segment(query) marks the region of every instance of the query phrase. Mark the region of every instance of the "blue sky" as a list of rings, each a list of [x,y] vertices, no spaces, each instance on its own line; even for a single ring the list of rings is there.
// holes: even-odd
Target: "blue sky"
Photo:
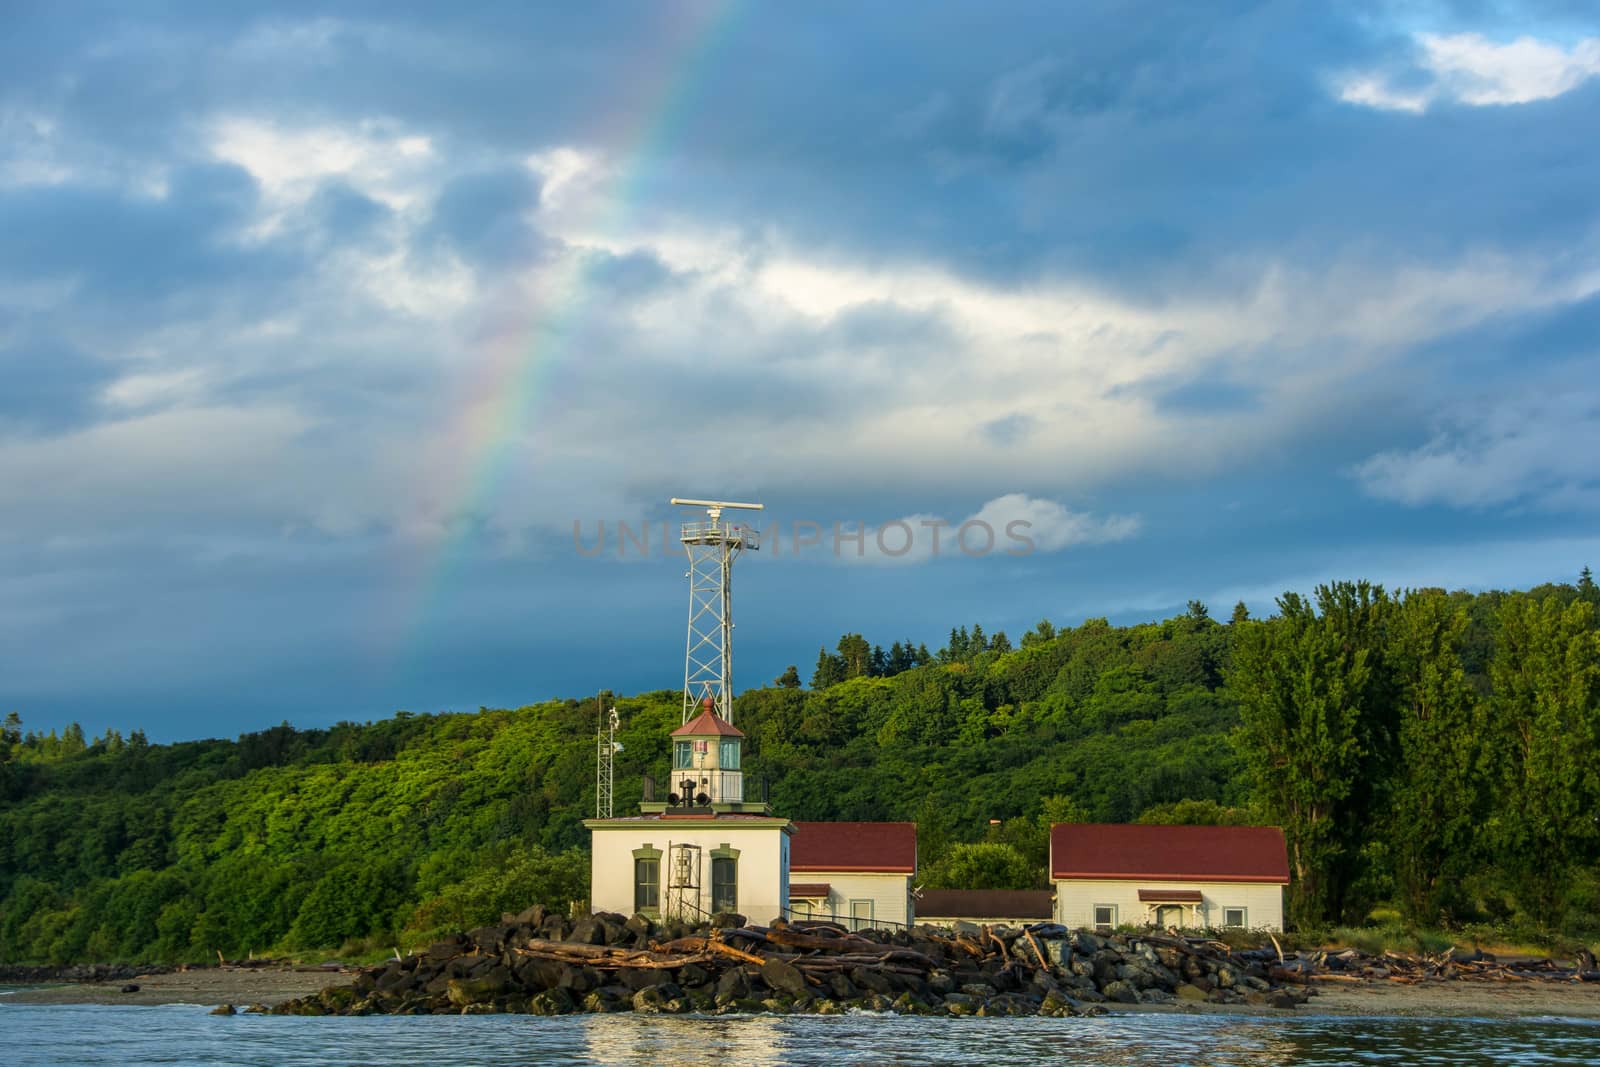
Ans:
[[[937,645],[956,623],[1020,633],[1038,619],[1158,619],[1200,597],[1218,614],[1335,577],[1480,589],[1566,579],[1600,553],[1600,20],[1591,4],[1118,4],[640,4],[10,5],[0,48],[0,701],[33,728],[144,729],[156,739],[231,735],[288,720],[301,725],[680,685],[686,591],[678,557],[618,558],[614,523],[672,520],[671,495],[763,500],[767,525],[866,523],[869,551],[769,551],[738,563],[736,684],[764,682],[849,630]],[[931,553],[926,522],[1030,522],[1033,552]],[[920,538],[903,558],[874,552],[872,532],[901,520]],[[614,532],[600,557],[577,551],[574,522],[591,542],[602,519]]]

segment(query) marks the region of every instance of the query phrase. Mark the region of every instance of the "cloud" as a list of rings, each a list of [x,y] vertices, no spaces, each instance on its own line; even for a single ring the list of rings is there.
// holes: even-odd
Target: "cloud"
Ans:
[[[93,420],[99,392],[116,379],[115,373],[104,361],[96,359],[57,337],[24,337],[8,340],[0,332],[0,441],[11,431],[52,432]]]
[[[1381,452],[1357,466],[1353,473],[1368,494],[1412,506],[1434,504],[1477,509],[1521,504],[1564,511],[1600,509],[1600,475],[1593,458],[1600,454],[1600,395],[1582,389],[1495,400],[1459,414],[1420,448]]]
[[[1581,39],[1568,48],[1525,35],[1507,43],[1497,43],[1477,33],[1442,34],[1420,33],[1413,38],[1417,49],[1412,68],[1397,71],[1371,70],[1346,74],[1338,80],[1339,97],[1344,101],[1381,110],[1395,110],[1421,114],[1440,101],[1478,107],[1514,105],[1555,98],[1573,90],[1600,73],[1600,36]]]
[[[927,513],[912,514],[873,526],[850,522],[816,530],[795,525],[777,530],[792,555],[803,538],[818,542],[817,550],[844,561],[888,565],[920,564],[942,559],[1022,557],[1126,540],[1137,535],[1143,523],[1137,515],[1098,515],[1073,510],[1056,501],[1014,492],[989,500],[972,515],[954,520]]]

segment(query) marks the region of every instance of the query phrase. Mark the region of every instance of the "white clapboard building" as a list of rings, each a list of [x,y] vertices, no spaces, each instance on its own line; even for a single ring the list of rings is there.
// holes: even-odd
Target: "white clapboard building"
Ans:
[[[642,801],[639,814],[585,821],[592,834],[590,907],[593,911],[695,919],[731,911],[763,924],[779,917],[830,918],[858,928],[912,923],[910,892],[916,869],[915,823],[796,823],[772,812],[767,802],[747,799],[741,766],[744,735],[706,703],[695,716],[672,732],[672,755],[667,797]]]
[[[1109,931],[1121,926],[1197,929],[1241,928],[1280,931],[1283,925],[1283,893],[1289,879],[1285,842],[1280,828],[1258,826],[1172,826],[1093,824],[1054,824],[1050,836],[1050,868],[1057,921],[1067,926]]]

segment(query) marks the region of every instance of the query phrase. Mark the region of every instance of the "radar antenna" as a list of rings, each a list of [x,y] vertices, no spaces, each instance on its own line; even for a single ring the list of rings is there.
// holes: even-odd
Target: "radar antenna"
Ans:
[[[724,522],[723,511],[730,509],[761,511],[763,504],[672,498],[674,505],[706,508],[707,521],[684,522],[679,537],[688,555],[690,592],[682,720],[686,723],[697,708],[707,701],[722,719],[732,722],[732,663],[731,570],[733,562],[744,549],[757,550],[760,545],[760,532],[744,524]]]

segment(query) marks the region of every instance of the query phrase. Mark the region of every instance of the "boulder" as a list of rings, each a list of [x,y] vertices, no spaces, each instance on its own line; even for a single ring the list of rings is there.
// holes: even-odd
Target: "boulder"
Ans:
[[[809,995],[808,984],[799,970],[784,961],[773,959],[765,963],[761,969],[762,980],[774,991],[788,994],[793,997]]]
[[[1176,995],[1179,1000],[1190,1002],[1203,1002],[1207,1000],[1208,994],[1207,990],[1190,983],[1183,983],[1176,988]]]
[[[596,916],[591,915],[580,918],[576,921],[564,940],[580,944],[593,945],[600,945],[605,943],[605,923]]]
[[[215,1016],[232,1016],[237,1014],[235,1007],[231,1004],[222,1004],[212,1010],[209,1014]]]
[[[618,974],[623,984],[636,991],[670,982],[672,978],[671,970],[662,968],[638,968],[623,970]]]
[[[444,960],[453,958],[460,955],[467,950],[468,942],[464,936],[459,934],[433,943],[425,953],[428,958],[436,960]]]
[[[1101,986],[1101,992],[1106,999],[1128,1004],[1134,1004],[1139,1003],[1140,997],[1134,986],[1124,980],[1117,979],[1108,982]]]
[[[529,999],[527,1007],[530,1014],[551,1016],[571,1013],[577,1009],[577,1003],[569,990],[558,987],[537,994]]]
[[[632,998],[634,1012],[653,1013],[680,1013],[688,1008],[682,997],[682,992],[674,983],[667,982],[657,985],[648,986],[637,991]]]
[[[715,996],[720,1003],[750,998],[752,991],[746,968],[735,968],[723,973],[716,985]]]
[[[636,913],[625,921],[625,929],[632,934],[636,945],[642,944],[653,936],[655,929],[655,924],[649,917],[642,914]]]
[[[883,995],[890,995],[896,991],[888,975],[878,970],[857,966],[850,973],[851,982],[862,990]]]
[[[942,1007],[950,1015],[961,1016],[976,1015],[983,1002],[979,998],[963,993],[951,993],[943,996]]]
[[[492,974],[479,978],[449,979],[447,983],[447,995],[451,1004],[459,1007],[488,1002],[505,992],[507,984],[501,975]]]
[[[748,923],[746,917],[740,914],[732,912],[719,912],[710,919],[710,926],[712,930],[739,929],[745,927]]]

